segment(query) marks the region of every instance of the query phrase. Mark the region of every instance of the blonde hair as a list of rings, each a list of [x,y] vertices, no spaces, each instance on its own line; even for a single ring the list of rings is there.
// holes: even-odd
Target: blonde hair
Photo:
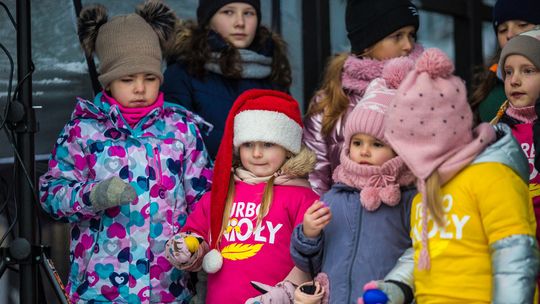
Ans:
[[[255,231],[260,224],[261,224],[262,220],[267,214],[270,209],[273,198],[273,188],[274,184],[275,176],[272,176],[268,181],[265,186],[263,194],[262,199],[257,216],[257,221],[253,231]],[[218,237],[218,247],[223,234],[226,230],[229,223],[230,215],[235,193],[235,184],[234,173],[231,172],[228,188],[226,200],[222,218],[222,224],[220,234]]]
[[[341,79],[344,65],[349,55],[348,53],[342,53],[336,55],[329,60],[326,69],[322,85],[320,89],[316,92],[315,96],[320,96],[320,100],[314,100],[310,105],[307,112],[307,116],[312,116],[316,114],[322,113],[322,127],[321,131],[323,135],[329,135],[337,122],[347,109],[349,104],[349,100],[342,87],[342,83]]]
[[[436,224],[440,227],[445,227],[444,216],[444,211],[443,209],[441,192],[440,177],[437,171],[435,171],[427,178],[425,188],[425,196],[424,200],[428,210]],[[425,222],[427,223],[427,218]]]

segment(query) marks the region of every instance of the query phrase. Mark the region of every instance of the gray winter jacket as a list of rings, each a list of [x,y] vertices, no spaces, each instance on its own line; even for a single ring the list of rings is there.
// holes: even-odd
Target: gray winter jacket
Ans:
[[[316,272],[324,272],[328,275],[330,283],[330,303],[357,303],[357,299],[362,295],[364,284],[372,280],[383,279],[390,270],[395,266],[398,259],[412,244],[410,237],[410,213],[412,200],[416,193],[414,188],[402,188],[402,195],[400,203],[393,207],[383,204],[375,212],[370,212],[363,208],[359,200],[360,196],[359,190],[337,182],[321,199],[328,204],[332,212],[332,219],[319,238],[313,239],[307,238],[302,231],[302,225],[296,226],[291,241],[291,255],[296,265],[304,271],[309,272],[309,259],[311,259]]]

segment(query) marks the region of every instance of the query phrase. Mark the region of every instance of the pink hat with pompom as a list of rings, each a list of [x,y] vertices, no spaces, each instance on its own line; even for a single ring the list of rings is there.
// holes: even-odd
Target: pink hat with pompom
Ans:
[[[439,49],[432,48],[425,50],[416,63],[415,68],[403,81],[390,105],[385,122],[385,136],[387,140],[418,178],[425,179],[446,160],[473,140],[473,116],[466,98],[466,89],[464,83],[459,77],[452,75],[454,67],[450,59]]]

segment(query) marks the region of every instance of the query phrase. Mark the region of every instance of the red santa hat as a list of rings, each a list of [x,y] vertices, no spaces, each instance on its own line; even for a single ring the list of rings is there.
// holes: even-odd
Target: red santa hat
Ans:
[[[223,215],[233,161],[233,154],[240,145],[246,142],[257,141],[276,143],[296,155],[300,151],[302,136],[302,121],[298,102],[288,94],[282,92],[271,90],[252,89],[245,92],[238,97],[228,114],[222,139],[215,161],[211,199],[211,229],[210,233],[211,243],[211,248],[217,249],[218,238],[221,231]]]

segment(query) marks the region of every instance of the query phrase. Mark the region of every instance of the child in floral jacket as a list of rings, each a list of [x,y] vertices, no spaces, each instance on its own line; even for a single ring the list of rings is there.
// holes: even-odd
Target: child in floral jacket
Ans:
[[[162,79],[160,46],[172,32],[176,17],[169,8],[159,2],[148,2],[134,14],[107,19],[106,11],[103,6],[88,7],[82,11],[79,20],[79,33],[83,45],[88,54],[96,52],[100,62],[100,81],[105,89],[91,101],[79,98],[71,117],[58,138],[49,162],[49,171],[40,178],[40,200],[45,211],[55,218],[71,222],[70,271],[67,287],[72,303],[188,303],[191,297],[185,274],[171,265],[164,256],[165,242],[180,230],[197,201],[210,188],[211,166],[199,129],[205,125],[202,119],[182,108],[165,103],[159,89]]]

